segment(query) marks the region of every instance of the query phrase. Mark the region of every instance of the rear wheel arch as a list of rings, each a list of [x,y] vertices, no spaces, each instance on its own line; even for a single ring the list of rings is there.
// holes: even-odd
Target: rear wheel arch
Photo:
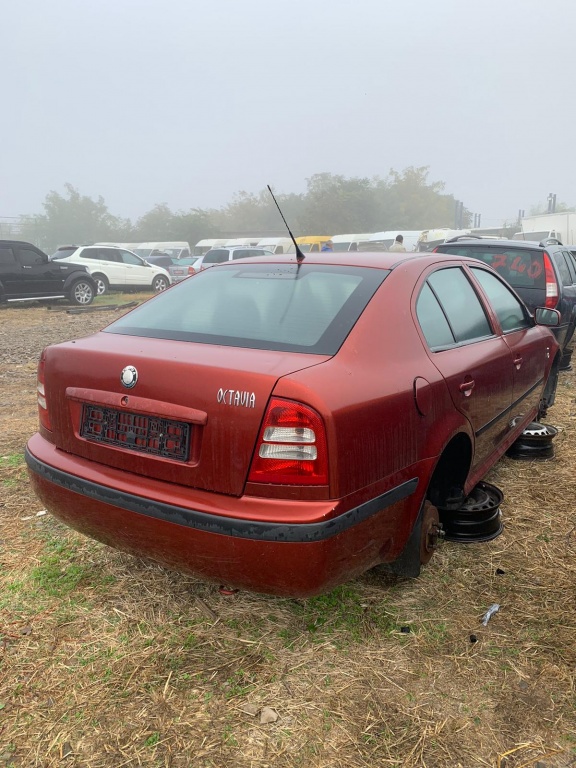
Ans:
[[[426,494],[427,498],[437,507],[445,508],[456,507],[462,502],[465,496],[464,489],[466,480],[468,476],[472,462],[472,444],[469,436],[463,432],[459,432],[451,438],[442,451],[431,477]]]
[[[411,532],[400,555],[395,561],[377,566],[376,570],[402,577],[416,578],[420,573],[421,566],[427,563],[431,558],[441,534],[441,527],[439,523],[438,507],[454,506],[458,507],[464,499],[464,488],[472,460],[472,445],[470,437],[466,433],[460,432],[452,437],[443,449],[427,487],[421,498],[420,507]]]

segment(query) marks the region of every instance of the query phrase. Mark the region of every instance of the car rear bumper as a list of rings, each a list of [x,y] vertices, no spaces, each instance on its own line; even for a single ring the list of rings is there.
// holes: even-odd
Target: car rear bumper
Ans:
[[[413,477],[378,496],[351,508],[338,501],[294,502],[244,496],[239,499],[185,489],[106,467],[62,452],[37,433],[27,444],[26,459],[34,490],[49,511],[69,526],[108,545],[135,555],[149,557],[171,568],[219,583],[266,593],[304,597],[322,592],[352,578],[379,563],[395,559],[400,553],[410,533],[419,505],[416,498],[418,479]],[[337,506],[342,506],[342,514],[333,515]]]

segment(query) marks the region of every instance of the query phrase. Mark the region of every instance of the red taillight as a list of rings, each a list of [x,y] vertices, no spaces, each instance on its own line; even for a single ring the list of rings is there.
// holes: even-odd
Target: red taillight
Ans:
[[[188,274],[191,275],[195,274],[196,271],[194,267],[192,266],[188,266]]]
[[[545,251],[543,255],[544,260],[545,278],[545,284],[546,288],[545,295],[545,307],[553,309],[557,306],[559,295],[558,285],[550,257]]]
[[[250,482],[283,484],[288,485],[326,485],[328,481],[328,467],[325,428],[320,415],[312,409],[300,403],[278,398],[271,398],[258,439],[257,447],[248,478]]]
[[[45,382],[45,362],[44,353],[42,353],[38,366],[37,373],[37,399],[40,425],[46,429],[52,432],[52,427],[46,399]]]

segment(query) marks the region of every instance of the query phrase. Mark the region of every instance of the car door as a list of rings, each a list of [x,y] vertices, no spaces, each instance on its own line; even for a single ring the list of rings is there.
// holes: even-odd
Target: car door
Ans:
[[[495,332],[485,308],[464,269],[459,266],[448,266],[435,269],[428,274],[417,299],[416,310],[419,323],[427,343],[430,358],[445,380],[454,404],[468,419],[475,439],[473,467],[481,463],[500,445],[505,434],[509,430],[508,417],[513,395],[513,367],[511,351],[501,336]]]
[[[534,323],[527,310],[509,288],[504,281],[481,267],[472,267],[471,272],[478,281],[497,317],[502,330],[504,340],[512,354],[514,384],[513,389],[512,410],[510,416],[512,420],[521,418],[530,410],[538,407],[542,393],[543,377],[547,361],[550,357],[553,345],[552,336],[533,332]]]
[[[61,292],[64,279],[60,273],[58,262],[51,263],[46,255],[40,251],[28,245],[23,245],[16,248],[16,258],[20,268],[16,292],[26,295],[43,296],[50,296]]]
[[[129,287],[139,286],[142,287],[150,287],[154,273],[153,269],[142,259],[135,254],[127,250],[119,249],[119,256],[124,267],[126,284]]]
[[[124,265],[121,261],[118,248],[96,247],[84,247],[79,255],[80,263],[85,264],[88,268],[91,274],[101,273],[105,276],[111,287],[120,288],[126,285],[126,271]],[[72,260],[76,260],[75,254]]]
[[[576,269],[571,252],[567,250],[558,250],[553,253],[552,256],[558,272],[560,285],[560,295],[559,302],[557,307],[561,313],[562,320],[562,324],[567,326],[566,333],[564,340],[564,346],[568,345],[573,336],[576,313]]]
[[[15,250],[11,245],[2,245],[0,248],[0,281],[3,287],[3,295],[8,296],[17,295],[21,292],[23,280],[21,267],[16,257]]]

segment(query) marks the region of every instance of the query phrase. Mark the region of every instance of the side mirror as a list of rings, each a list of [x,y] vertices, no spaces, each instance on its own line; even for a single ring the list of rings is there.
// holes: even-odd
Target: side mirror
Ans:
[[[535,311],[535,320],[538,325],[542,325],[550,327],[555,327],[560,325],[560,311],[543,307],[538,307]]]

